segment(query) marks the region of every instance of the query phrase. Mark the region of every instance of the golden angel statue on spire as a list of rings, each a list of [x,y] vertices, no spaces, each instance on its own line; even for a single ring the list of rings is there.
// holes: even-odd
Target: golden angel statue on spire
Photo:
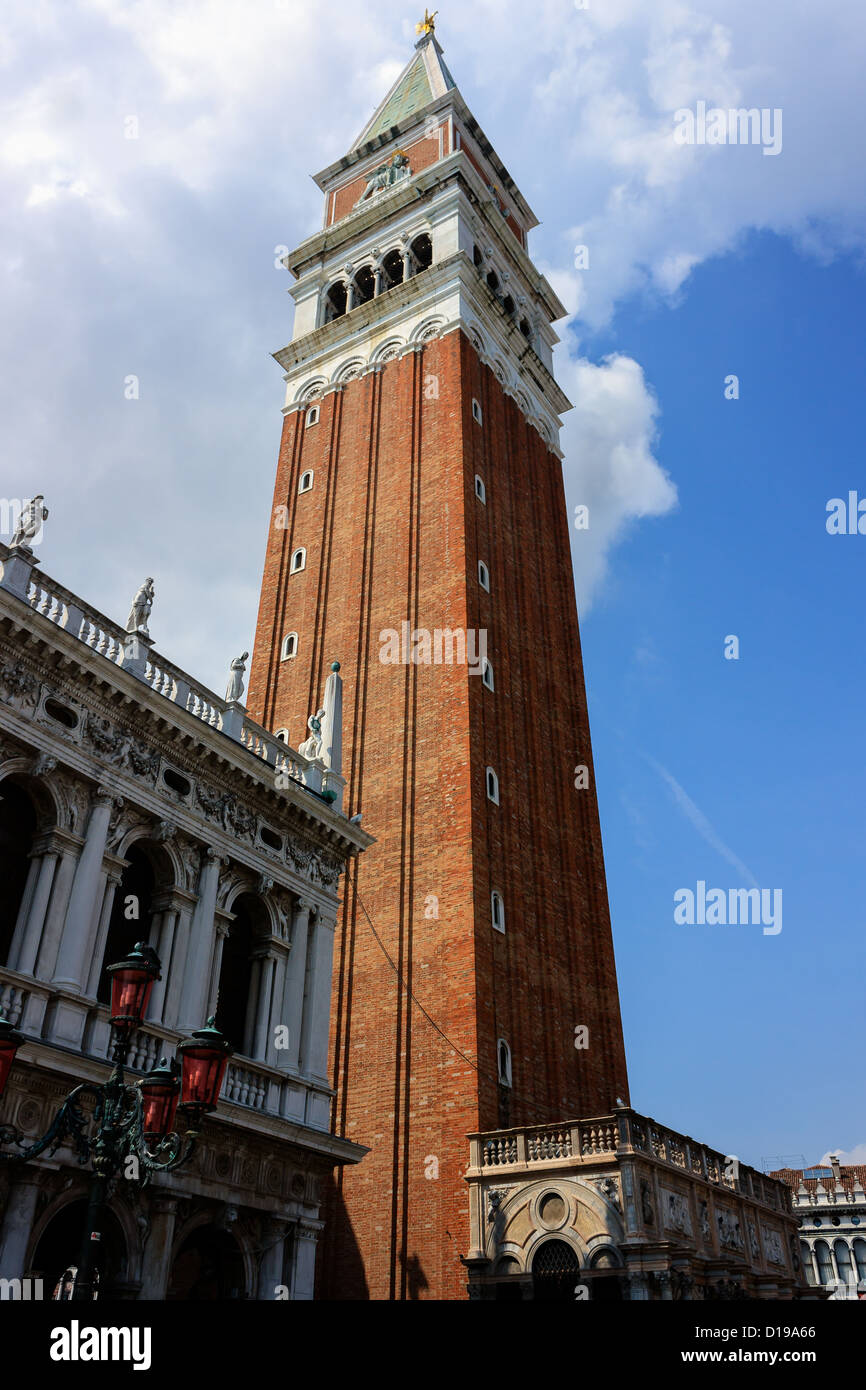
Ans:
[[[425,5],[425,12],[424,19],[420,22],[416,24],[416,33],[427,35],[435,32],[435,18],[438,13],[438,10],[430,14]]]

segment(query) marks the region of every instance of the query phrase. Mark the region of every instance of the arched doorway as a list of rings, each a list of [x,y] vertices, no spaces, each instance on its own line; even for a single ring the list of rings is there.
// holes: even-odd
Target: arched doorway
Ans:
[[[199,1226],[186,1237],[173,1261],[166,1298],[170,1301],[212,1301],[247,1298],[246,1281],[243,1257],[237,1242],[227,1230],[209,1224]]]
[[[7,778],[0,785],[0,965],[8,962],[10,949],[30,867],[28,856],[37,827],[37,815],[29,796],[18,784]]]
[[[533,1298],[537,1301],[556,1301],[573,1302],[575,1298],[575,1288],[578,1281],[579,1259],[573,1248],[564,1241],[552,1239],[546,1241],[538,1247],[532,1260]]]
[[[87,1199],[77,1199],[63,1207],[49,1222],[38,1241],[31,1264],[30,1275],[43,1279],[45,1299],[50,1299],[58,1283],[66,1271],[78,1265],[87,1210]],[[105,1209],[95,1262],[99,1277],[99,1300],[122,1297],[128,1294],[126,1283],[128,1264],[127,1248],[121,1225],[110,1209]]]

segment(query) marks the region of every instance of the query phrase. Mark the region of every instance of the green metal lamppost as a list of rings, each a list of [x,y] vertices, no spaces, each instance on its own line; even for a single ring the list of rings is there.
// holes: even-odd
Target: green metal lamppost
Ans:
[[[86,1222],[73,1297],[81,1302],[92,1298],[96,1247],[100,1241],[105,1207],[114,1181],[122,1170],[133,1174],[142,1186],[153,1172],[172,1170],[186,1163],[193,1153],[205,1114],[215,1109],[232,1047],[211,1020],[176,1047],[182,1064],[162,1059],[157,1067],[132,1084],[124,1074],[134,1032],[141,1027],[154,983],[162,977],[159,959],[151,947],[139,942],[126,959],[107,968],[113,982],[109,1023],[115,1028],[114,1069],[105,1084],[82,1083],[67,1095],[46,1133],[30,1144],[15,1126],[0,1124],[0,1145],[16,1145],[22,1152],[0,1155],[7,1163],[24,1163],[47,1151],[51,1156],[65,1139],[70,1140],[81,1164],[90,1161],[92,1169]],[[1,1099],[18,1049],[25,1040],[0,1013],[0,1095]],[[94,1106],[88,1113],[79,1103],[85,1095],[93,1098]],[[184,1119],[179,1130],[173,1128],[178,1110]]]

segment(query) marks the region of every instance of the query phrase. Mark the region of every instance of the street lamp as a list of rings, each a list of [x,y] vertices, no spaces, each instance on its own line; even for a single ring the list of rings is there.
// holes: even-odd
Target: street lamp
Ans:
[[[90,1161],[92,1169],[87,1216],[73,1299],[91,1299],[96,1248],[101,1238],[102,1220],[109,1184],[121,1170],[144,1186],[152,1173],[178,1168],[192,1155],[204,1115],[216,1108],[231,1048],[210,1017],[206,1025],[176,1047],[182,1064],[161,1059],[159,1065],[133,1084],[124,1077],[133,1034],[142,1024],[154,983],[162,977],[159,959],[151,947],[139,942],[126,959],[107,968],[112,985],[109,1021],[115,1029],[114,1069],[105,1084],[82,1083],[67,1095],[45,1135],[25,1147],[25,1137],[14,1126],[0,1125],[0,1145],[15,1144],[22,1152],[0,1155],[8,1163],[24,1163],[47,1151],[52,1155],[65,1139],[70,1140],[81,1164]],[[0,1094],[1,1098],[18,1049],[25,1040],[0,1014]],[[86,1094],[95,1100],[91,1111],[85,1111],[79,1103]],[[182,1116],[181,1132],[173,1128],[178,1110]]]

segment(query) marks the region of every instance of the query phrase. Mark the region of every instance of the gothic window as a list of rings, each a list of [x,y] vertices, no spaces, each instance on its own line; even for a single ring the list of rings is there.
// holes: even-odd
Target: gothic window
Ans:
[[[355,306],[366,303],[373,299],[375,294],[375,277],[371,266],[361,266],[354,278],[354,286],[355,290],[354,301]]]
[[[511,1051],[509,1045],[504,1039],[500,1038],[497,1043],[497,1055],[498,1079],[500,1084],[510,1088],[512,1084],[512,1070]]]
[[[298,491],[300,493],[304,493],[311,490],[313,485],[313,470],[306,470],[301,476]]]
[[[486,490],[484,482],[477,473],[475,476],[475,496],[484,504],[486,504]]]
[[[472,401],[472,415],[474,420],[481,425],[483,419],[481,406],[477,399],[473,398]]]
[[[486,769],[486,777],[487,797],[498,806],[499,802],[499,785],[497,775],[491,766]]]
[[[498,891],[494,890],[491,894],[491,909],[492,925],[494,929],[504,934],[505,932],[505,916],[503,899],[501,895]]]
[[[815,1252],[817,1260],[819,1282],[823,1285],[830,1284],[834,1279],[832,1263],[829,1246],[826,1241],[820,1240],[815,1244]]]
[[[346,314],[347,296],[347,285],[341,279],[329,287],[325,295],[324,314],[324,323],[326,324]]]
[[[394,249],[385,256],[382,263],[384,286],[385,290],[390,289],[402,283],[404,274],[402,254],[398,250]]]
[[[256,1027],[260,1009],[269,1009],[269,1001],[260,989],[263,961],[258,958],[262,944],[269,934],[269,923],[267,913],[261,900],[253,893],[242,893],[233,903],[231,908],[234,918],[223,941],[218,990],[216,1016],[217,1026],[228,1038],[235,1050],[248,1057],[253,1055]]]
[[[97,999],[103,1003],[110,1003],[111,982],[105,968],[124,959],[139,941],[149,942],[151,936],[152,901],[157,885],[153,859],[140,842],[135,842],[125,853],[127,864],[115,889],[108,931],[96,992]],[[156,948],[158,943],[150,942]]]
[[[411,252],[414,259],[415,273],[422,271],[432,265],[433,253],[431,237],[425,233],[416,238],[411,244]]]
[[[493,692],[494,689],[494,682],[493,669],[489,660],[485,657],[482,662],[482,681],[485,687]]]
[[[300,547],[293,552],[290,564],[290,572],[293,574],[301,571],[305,568],[306,558],[306,548]]]
[[[305,418],[305,429],[315,425],[319,422],[320,410],[319,405],[315,405],[308,408]]]
[[[801,1260],[807,1284],[814,1286],[816,1281],[815,1277],[815,1273],[811,1249],[806,1241],[800,1241]]]
[[[0,783],[0,964],[7,963],[17,920],[21,907],[30,866],[28,855],[37,826],[36,812],[27,794],[16,784],[7,779]]]
[[[489,571],[485,563],[479,560],[478,565],[478,581],[482,589],[490,592],[490,584]]]
[[[853,1283],[853,1269],[850,1249],[846,1241],[838,1238],[834,1243],[834,1252],[839,1280],[845,1283]]]
[[[298,636],[297,631],[284,635],[281,646],[280,658],[282,661],[290,659],[296,656],[298,645]]]

